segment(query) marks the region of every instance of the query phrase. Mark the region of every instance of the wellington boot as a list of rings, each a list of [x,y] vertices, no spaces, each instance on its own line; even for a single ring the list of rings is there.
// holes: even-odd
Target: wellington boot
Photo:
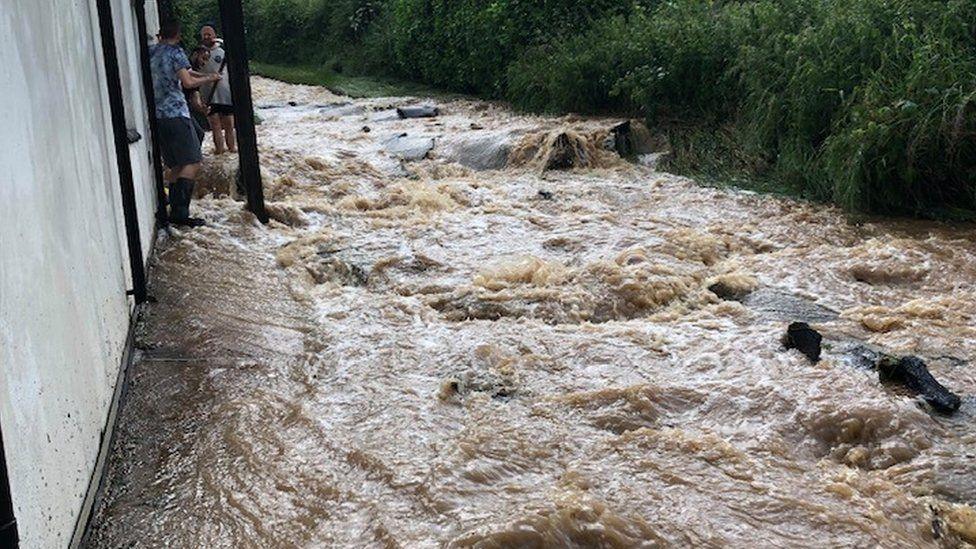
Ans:
[[[180,178],[170,185],[170,196],[171,212],[170,219],[171,223],[178,226],[191,227],[199,227],[207,224],[202,219],[190,217],[189,205],[192,198],[194,185],[193,179]]]

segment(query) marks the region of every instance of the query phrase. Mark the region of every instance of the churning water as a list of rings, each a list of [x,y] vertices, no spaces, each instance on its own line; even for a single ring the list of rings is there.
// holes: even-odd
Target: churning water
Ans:
[[[273,222],[263,227],[229,197],[194,202],[210,226],[163,238],[154,259],[154,303],[140,326],[141,352],[121,417],[104,493],[88,543],[94,547],[564,547],[763,546],[952,547],[976,542],[976,369],[976,247],[973,227],[849,218],[832,208],[742,192],[712,189],[616,156],[602,145],[613,120],[521,116],[495,104],[441,99],[439,117],[401,120],[394,109],[416,99],[351,100],[323,90],[254,79],[264,177]],[[934,376],[964,399],[955,416],[936,415],[907,392],[879,383],[877,372],[848,359],[855,344],[925,358]],[[780,341],[791,320],[808,321],[825,335],[824,359],[815,365]],[[220,191],[231,186],[233,158],[212,161],[200,183]]]

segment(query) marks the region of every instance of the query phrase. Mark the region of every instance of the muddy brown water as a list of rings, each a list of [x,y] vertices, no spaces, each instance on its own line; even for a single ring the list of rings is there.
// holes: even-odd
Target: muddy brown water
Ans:
[[[211,226],[164,237],[153,260],[153,303],[140,324],[138,357],[88,543],[89,547],[825,547],[957,547],[976,542],[976,369],[975,231],[972,227],[886,220],[851,220],[830,207],[712,188],[608,155],[599,148],[600,133],[616,121],[517,115],[496,104],[442,99],[438,118],[398,120],[393,108],[427,102],[409,98],[350,100],[319,89],[256,79],[252,85],[263,122],[258,131],[272,223],[263,227],[232,198],[205,198],[193,206]],[[935,415],[910,394],[880,385],[876,374],[844,359],[851,341],[926,358],[935,377],[964,398],[953,417]],[[568,132],[598,146],[580,149],[588,164],[574,169],[543,171],[546,137]],[[779,342],[788,322],[807,319],[825,335],[824,361],[814,365]],[[227,189],[233,158],[211,160],[201,183]],[[706,289],[718,280],[754,297],[726,302]],[[422,155],[404,154],[427,141],[434,145]]]

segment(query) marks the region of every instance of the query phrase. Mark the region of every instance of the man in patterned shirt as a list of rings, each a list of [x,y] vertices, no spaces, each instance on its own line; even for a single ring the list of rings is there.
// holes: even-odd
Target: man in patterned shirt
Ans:
[[[202,160],[200,139],[193,124],[182,88],[195,88],[205,83],[215,82],[221,78],[219,74],[198,76],[190,72],[191,65],[179,43],[181,39],[180,24],[176,21],[167,21],[162,24],[159,35],[159,43],[150,48],[150,65],[154,88],[155,110],[163,160],[169,169],[171,181],[169,185],[170,219],[173,224],[191,227],[203,225],[203,220],[190,217],[189,207],[193,192],[194,181]]]

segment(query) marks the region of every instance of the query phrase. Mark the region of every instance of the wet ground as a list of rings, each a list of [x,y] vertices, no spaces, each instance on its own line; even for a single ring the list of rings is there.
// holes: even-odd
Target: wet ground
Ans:
[[[319,89],[254,79],[263,170],[272,222],[264,227],[230,197],[204,198],[193,206],[211,225],[162,238],[153,261],[153,303],[140,325],[139,352],[88,546],[93,547],[768,547],[957,547],[976,542],[976,326],[976,229],[919,222],[849,219],[832,208],[742,192],[703,188],[689,180],[653,170],[653,155],[624,160],[611,150],[613,120],[522,116],[497,105],[466,100],[350,100]],[[958,413],[940,416],[904,389],[879,383],[877,372],[849,359],[854,345],[924,357],[935,377],[963,397]],[[780,342],[788,323],[804,319],[824,334],[824,359],[815,365]],[[210,162],[200,184],[221,194],[231,187],[234,160],[226,157]],[[395,107],[436,103],[440,117],[402,120]]]

